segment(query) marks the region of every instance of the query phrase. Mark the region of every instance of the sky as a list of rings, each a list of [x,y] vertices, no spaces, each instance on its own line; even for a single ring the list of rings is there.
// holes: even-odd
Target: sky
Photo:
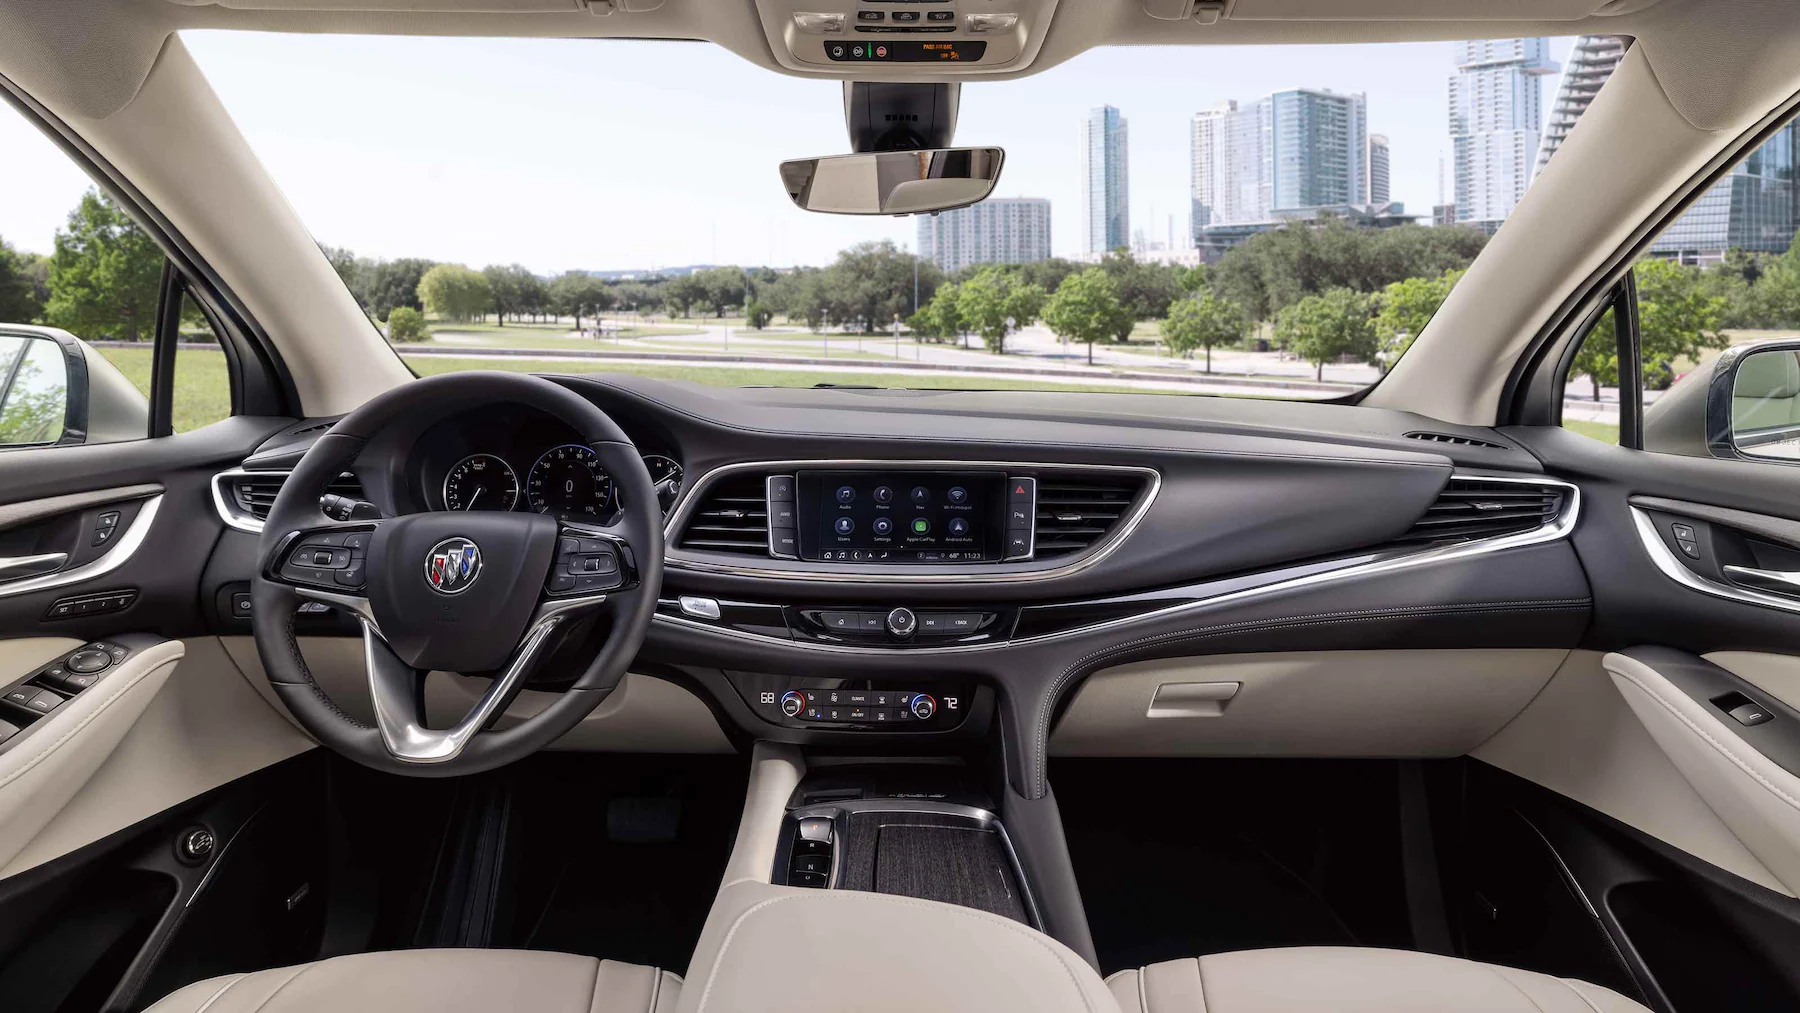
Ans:
[[[783,266],[827,263],[855,241],[887,238],[908,248],[917,234],[914,220],[814,215],[792,207],[776,170],[782,159],[847,152],[840,84],[776,75],[711,44],[614,40],[500,40],[190,32],[182,36],[226,108],[317,240],[377,258],[412,256],[477,265],[518,262],[541,274],[723,263]],[[1439,199],[1439,162],[1449,158],[1447,101],[1451,42],[1340,46],[1112,48],[1096,50],[1024,80],[964,84],[955,144],[1003,146],[1008,158],[995,195],[1050,198],[1054,254],[1080,253],[1079,124],[1091,106],[1114,104],[1129,121],[1131,224],[1159,241],[1183,225],[1189,186],[1190,116],[1225,99],[1249,100],[1292,86],[1367,93],[1370,132],[1388,134],[1392,150],[1392,197],[1422,215]],[[26,251],[45,252],[88,180],[7,105],[0,107],[0,237]],[[1566,60],[1572,39],[1552,39],[1552,59]],[[1547,105],[1556,76],[1541,79]]]

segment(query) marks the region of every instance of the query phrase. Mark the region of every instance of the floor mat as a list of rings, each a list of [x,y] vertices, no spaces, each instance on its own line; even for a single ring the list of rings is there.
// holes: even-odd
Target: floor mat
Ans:
[[[694,949],[729,856],[746,787],[747,769],[741,757],[676,757],[541,755],[522,765],[516,784],[517,829],[506,863],[514,872],[515,903],[508,924],[497,928],[493,945],[571,952],[683,971]]]
[[[1398,836],[1395,764],[1382,761],[1058,760],[1050,772],[1095,945],[1104,973],[1165,960],[1233,950],[1290,945],[1410,945]]]

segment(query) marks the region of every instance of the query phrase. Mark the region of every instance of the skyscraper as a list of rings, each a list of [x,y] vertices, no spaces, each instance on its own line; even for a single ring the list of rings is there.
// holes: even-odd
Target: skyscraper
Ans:
[[[1456,74],[1450,79],[1449,122],[1455,162],[1455,203],[1458,222],[1494,229],[1512,212],[1529,184],[1537,153],[1542,122],[1541,77],[1557,72],[1558,66],[1548,58],[1548,41],[1540,37],[1464,41],[1456,44]]]
[[[1104,253],[1129,243],[1128,124],[1116,107],[1103,106],[1092,109],[1082,123],[1081,134],[1082,162],[1082,194],[1084,214],[1084,253]]]
[[[1194,229],[1268,221],[1281,212],[1368,204],[1374,174],[1370,158],[1379,157],[1381,203],[1387,200],[1387,149],[1383,138],[1378,152],[1368,145],[1366,99],[1362,94],[1341,94],[1325,90],[1295,89],[1275,93],[1248,103],[1229,101],[1195,115],[1191,124],[1191,191]]]
[[[1722,259],[1728,249],[1737,248],[1755,252],[1780,253],[1788,249],[1800,224],[1800,195],[1796,194],[1796,164],[1800,157],[1795,124],[1789,122],[1705,192],[1650,245],[1651,253],[1674,257],[1690,264],[1710,264]]]
[[[1547,116],[1542,139],[1537,154],[1534,174],[1542,171],[1624,56],[1629,42],[1621,37],[1606,35],[1585,35],[1577,37],[1561,76]]]
[[[1369,133],[1367,141],[1365,180],[1362,203],[1371,207],[1388,203],[1391,198],[1391,183],[1389,142],[1386,135]]]
[[[1042,198],[992,198],[977,204],[933,215],[917,215],[917,248],[921,256],[948,272],[978,263],[1026,263],[1047,259],[1051,255],[1050,234],[1050,201]]]

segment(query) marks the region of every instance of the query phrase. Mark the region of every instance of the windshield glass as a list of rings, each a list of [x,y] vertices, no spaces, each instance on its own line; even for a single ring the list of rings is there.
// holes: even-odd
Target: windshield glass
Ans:
[[[633,372],[709,383],[1137,391],[1311,399],[1344,396],[1381,378],[1513,207],[1592,93],[1555,101],[1575,38],[1308,47],[1125,48],[1096,51],[1022,81],[965,84],[954,143],[1004,147],[1004,171],[989,201],[935,216],[837,216],[798,210],[782,186],[782,160],[850,151],[840,84],[775,75],[709,43],[385,38],[204,32],[183,36],[229,111],[367,312],[418,373],[471,368]]]

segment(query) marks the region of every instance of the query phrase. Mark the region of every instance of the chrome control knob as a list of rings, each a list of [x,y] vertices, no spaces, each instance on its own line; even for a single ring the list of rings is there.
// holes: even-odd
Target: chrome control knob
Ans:
[[[796,691],[789,690],[780,698],[780,706],[783,713],[789,717],[796,717],[804,710],[806,703],[804,695]]]
[[[896,607],[886,615],[886,628],[893,635],[897,637],[907,637],[913,634],[917,625],[916,615],[909,609],[904,607]]]
[[[913,696],[909,702],[908,707],[912,714],[920,720],[929,720],[935,713],[937,704],[934,698],[929,695],[920,693]]]

